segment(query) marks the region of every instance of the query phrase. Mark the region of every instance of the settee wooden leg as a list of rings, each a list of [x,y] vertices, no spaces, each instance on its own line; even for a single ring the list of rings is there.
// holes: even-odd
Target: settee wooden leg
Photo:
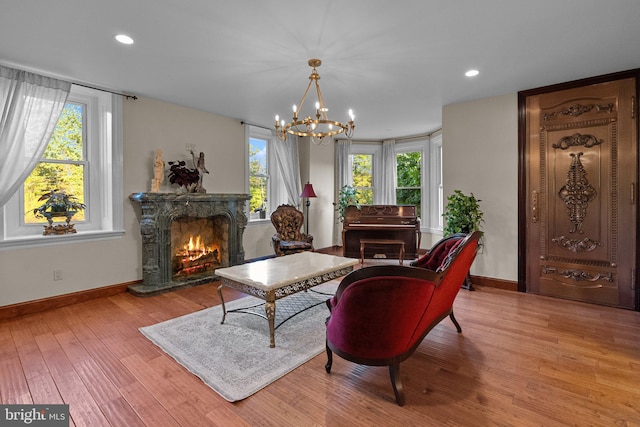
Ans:
[[[462,331],[462,330],[454,315],[453,310],[449,315],[450,318],[454,324],[456,328],[458,333],[461,333]]]
[[[471,280],[470,275],[467,275],[461,287],[462,288],[470,291],[474,291],[473,285]]]
[[[327,360],[328,358],[326,365],[325,364],[325,369],[327,373],[330,373],[332,365],[333,358],[332,355],[332,351],[328,348],[330,347],[326,346]]]
[[[400,376],[400,366],[398,362],[394,364],[389,366],[390,377],[394,392],[397,404],[400,406],[404,406],[405,401],[403,388]]]

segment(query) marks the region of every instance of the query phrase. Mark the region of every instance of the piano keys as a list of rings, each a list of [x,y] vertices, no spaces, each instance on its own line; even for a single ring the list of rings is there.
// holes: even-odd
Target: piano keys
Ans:
[[[350,206],[345,209],[342,234],[343,257],[360,258],[360,239],[401,240],[405,242],[405,259],[417,259],[421,237],[420,224],[416,212],[416,207],[412,205],[361,205],[360,207]],[[382,256],[388,259],[398,259],[399,254],[398,248],[390,245],[371,246],[367,245],[364,254],[365,258],[371,258],[375,256]]]

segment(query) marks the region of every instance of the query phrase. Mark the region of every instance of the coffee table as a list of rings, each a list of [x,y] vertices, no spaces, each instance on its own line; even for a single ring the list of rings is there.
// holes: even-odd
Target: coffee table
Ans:
[[[234,266],[216,269],[214,274],[221,277],[221,284],[218,288],[218,293],[222,303],[223,315],[221,323],[225,321],[227,312],[222,294],[222,287],[228,287],[261,299],[265,301],[265,314],[269,325],[270,347],[275,347],[275,318],[276,308],[275,301],[285,297],[311,288],[320,284],[348,274],[359,261],[354,259],[308,251]]]

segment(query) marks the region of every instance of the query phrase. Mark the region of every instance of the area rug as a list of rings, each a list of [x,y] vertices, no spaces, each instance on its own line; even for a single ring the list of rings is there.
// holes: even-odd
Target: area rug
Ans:
[[[140,328],[142,334],[227,400],[232,402],[244,399],[275,381],[325,350],[325,321],[329,314],[328,307],[321,303],[298,314],[281,324],[275,331],[275,348],[269,348],[269,330],[267,320],[256,315],[243,313],[228,313],[224,324],[220,324],[222,317],[222,306],[216,306],[153,325]],[[323,302],[335,292],[337,284],[329,283],[313,288],[324,293],[302,292],[304,298],[316,303]],[[226,303],[227,311],[259,304],[261,300],[249,296]],[[276,312],[286,312],[287,300],[297,294],[276,301]],[[282,321],[276,316],[276,325]]]

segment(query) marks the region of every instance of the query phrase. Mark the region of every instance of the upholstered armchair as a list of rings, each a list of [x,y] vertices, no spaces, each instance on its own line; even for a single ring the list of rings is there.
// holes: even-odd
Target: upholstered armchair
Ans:
[[[410,357],[429,332],[447,316],[451,319],[460,334],[461,329],[453,314],[453,302],[460,289],[460,284],[466,276],[475,257],[480,233],[474,232],[463,239],[451,253],[438,272],[409,266],[384,265],[362,268],[347,275],[341,282],[334,297],[326,302],[331,313],[326,322],[326,350],[328,359],[325,369],[330,374],[333,362],[333,353],[354,363],[372,366],[388,366],[396,401],[402,407],[405,401],[400,374],[400,363]]]
[[[444,264],[447,260],[448,256],[467,235],[464,233],[458,233],[443,238],[434,244],[432,248],[416,260],[409,264],[412,266],[428,269],[437,272]],[[468,290],[474,290],[469,275],[467,275],[461,284],[462,287]]]
[[[304,214],[291,205],[280,205],[271,215],[271,221],[277,232],[272,237],[272,242],[276,256],[280,256],[305,251],[313,251],[313,236],[305,234],[300,231],[304,221]]]

